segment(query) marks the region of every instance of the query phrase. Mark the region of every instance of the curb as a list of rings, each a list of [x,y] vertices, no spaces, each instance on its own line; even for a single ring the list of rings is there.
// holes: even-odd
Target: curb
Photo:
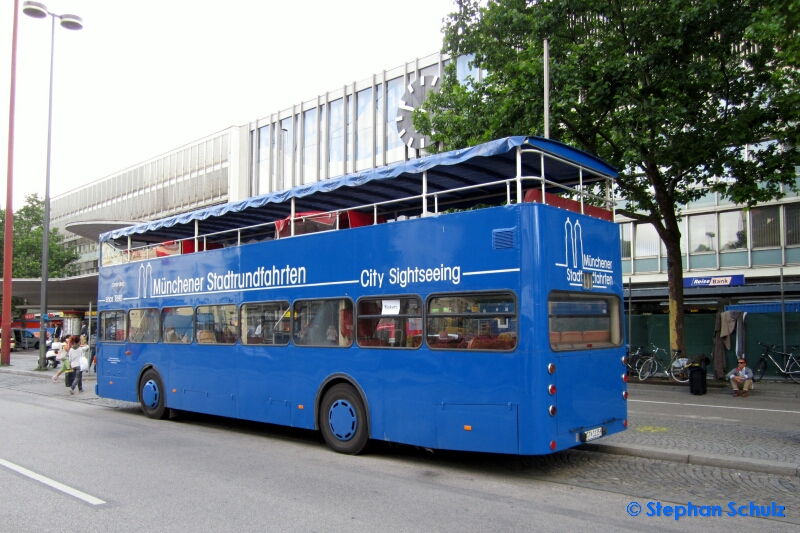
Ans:
[[[658,448],[639,446],[624,446],[608,444],[589,443],[578,446],[578,449],[591,452],[637,457],[655,460],[660,460],[686,464],[715,467],[736,470],[743,470],[785,476],[800,477],[800,465],[766,460],[746,458],[730,458],[712,454],[670,451]]]
[[[800,398],[800,387],[796,384],[787,384],[787,391],[780,391],[771,389],[770,385],[776,385],[783,388],[784,382],[760,382],[755,384],[752,393],[754,397],[793,398]],[[689,395],[688,386],[676,384],[664,383],[641,383],[628,382],[628,390],[641,390],[645,389],[656,390],[673,394]],[[721,383],[712,385],[709,382],[707,394],[720,395],[730,395],[732,391],[731,385]]]
[[[0,373],[5,373],[19,375],[24,375],[32,377],[45,378],[51,379],[56,374],[52,372],[33,370],[23,370],[11,368],[7,366],[2,366],[0,369]],[[85,372],[81,379],[86,380],[95,380],[97,375],[95,372]]]

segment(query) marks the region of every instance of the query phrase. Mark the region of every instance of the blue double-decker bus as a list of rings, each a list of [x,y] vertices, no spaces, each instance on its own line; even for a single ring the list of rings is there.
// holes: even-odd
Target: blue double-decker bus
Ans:
[[[619,232],[613,221],[610,186],[616,171],[600,159],[555,141],[533,137],[509,137],[464,150],[443,153],[121,229],[101,235],[97,395],[140,403],[146,416],[162,419],[175,409],[318,430],[335,452],[359,454],[371,439],[441,449],[530,455],[555,452],[626,429],[627,403]]]

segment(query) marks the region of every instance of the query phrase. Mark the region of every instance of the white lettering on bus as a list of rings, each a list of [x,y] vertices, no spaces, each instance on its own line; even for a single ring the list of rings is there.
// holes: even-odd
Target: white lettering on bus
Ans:
[[[399,285],[404,288],[411,283],[418,283],[434,281],[449,281],[456,285],[460,283],[461,266],[446,267],[442,264],[438,267],[425,269],[416,267],[396,268],[389,269],[389,283],[393,285]]]
[[[224,274],[209,272],[206,277],[207,281],[206,286],[206,291],[237,290],[264,287],[304,284],[306,283],[306,267],[293,267],[286,265],[283,269],[274,266],[270,269],[260,266],[256,271],[240,273],[230,270]]]

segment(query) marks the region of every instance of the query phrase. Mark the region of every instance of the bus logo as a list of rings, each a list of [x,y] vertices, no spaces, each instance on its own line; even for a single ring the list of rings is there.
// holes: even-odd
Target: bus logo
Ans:
[[[118,275],[117,277],[112,283],[111,287],[115,294],[121,294],[124,290],[126,285],[124,281]]]
[[[607,288],[614,283],[613,278],[613,261],[584,253],[584,246],[582,236],[582,228],[578,219],[574,223],[568,217],[564,225],[565,233],[565,254],[563,263],[558,263],[554,265],[566,268],[567,280],[571,286],[580,287],[587,290],[595,288]]]

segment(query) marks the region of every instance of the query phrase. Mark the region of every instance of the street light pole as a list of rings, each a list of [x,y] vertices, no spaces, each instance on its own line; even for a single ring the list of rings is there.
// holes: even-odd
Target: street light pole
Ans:
[[[13,216],[12,203],[13,181],[14,122],[15,118],[16,59],[18,16],[18,0],[15,0],[12,36],[9,119],[7,170],[7,186],[4,239],[2,322],[0,326],[0,331],[4,332],[0,346],[0,364],[9,366],[10,362],[11,323],[11,308],[13,272],[12,268],[13,260]]]
[[[50,221],[50,189],[51,155],[52,121],[53,93],[54,49],[55,21],[57,17],[62,27],[71,30],[80,30],[83,26],[82,19],[74,15],[59,15],[51,12],[41,3],[27,0],[23,5],[23,13],[34,18],[40,18],[51,17],[51,38],[48,121],[46,171],[43,228],[43,241],[41,274],[40,337],[40,350],[38,366],[41,371],[46,367],[47,336],[46,329],[46,322],[48,317],[47,304],[47,286],[49,274],[49,243]]]

